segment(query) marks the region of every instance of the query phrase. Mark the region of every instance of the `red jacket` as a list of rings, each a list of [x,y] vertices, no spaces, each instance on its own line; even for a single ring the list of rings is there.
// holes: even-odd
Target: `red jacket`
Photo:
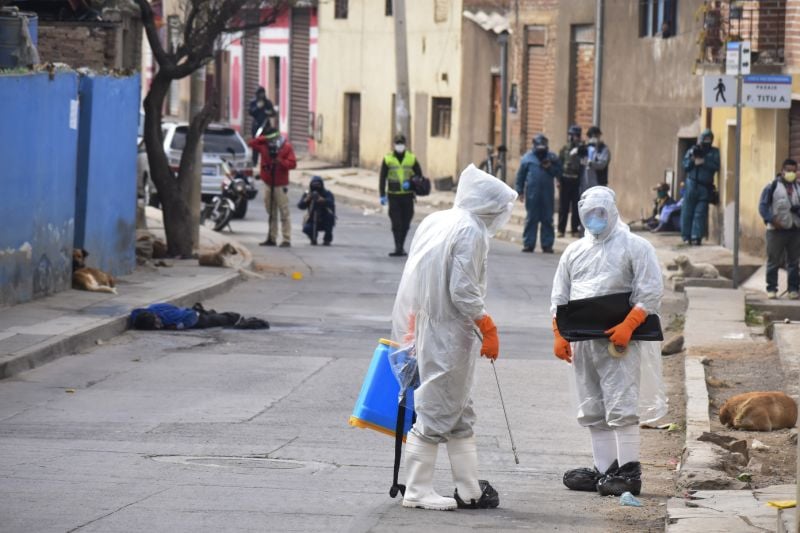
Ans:
[[[289,171],[297,166],[296,156],[292,147],[288,140],[283,139],[283,142],[277,154],[274,174],[276,187],[284,187],[289,185]],[[261,179],[268,185],[272,185],[272,168],[273,161],[269,152],[268,141],[265,137],[261,136],[248,141],[248,145],[260,154]]]

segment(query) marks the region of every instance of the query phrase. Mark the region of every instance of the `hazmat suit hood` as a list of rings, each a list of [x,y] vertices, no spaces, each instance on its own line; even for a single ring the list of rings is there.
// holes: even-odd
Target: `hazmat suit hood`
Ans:
[[[479,218],[485,225],[491,237],[509,221],[517,195],[515,191],[502,181],[470,164],[460,175],[454,207],[468,211]]]
[[[585,229],[586,227],[586,234],[592,241],[604,241],[617,231],[627,231],[628,227],[620,221],[619,213],[615,202],[616,196],[613,190],[604,186],[597,186],[587,189],[582,195],[578,204],[580,221]],[[592,233],[587,226],[587,220],[590,213],[599,214],[604,214],[607,221],[607,225],[603,231],[597,234]]]
[[[713,132],[711,129],[707,128],[706,129],[702,131],[697,140],[698,143],[701,144],[705,138],[710,138],[713,143],[714,136]]]

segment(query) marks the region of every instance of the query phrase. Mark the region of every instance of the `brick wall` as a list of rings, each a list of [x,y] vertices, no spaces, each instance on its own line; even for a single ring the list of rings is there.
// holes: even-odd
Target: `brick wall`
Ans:
[[[800,0],[786,0],[786,14],[785,27],[792,30],[785,32],[785,62],[787,69],[795,71],[800,71],[800,31],[796,30],[800,27]]]
[[[569,123],[580,125],[585,133],[592,123],[594,94],[593,96],[595,65],[595,45],[588,43],[575,44],[574,56],[573,91],[572,111]]]
[[[76,68],[87,67],[94,69],[114,68],[116,64],[116,24],[110,23],[98,23],[94,24],[63,22],[40,22],[38,32],[38,49],[42,63],[53,62],[62,62]]]

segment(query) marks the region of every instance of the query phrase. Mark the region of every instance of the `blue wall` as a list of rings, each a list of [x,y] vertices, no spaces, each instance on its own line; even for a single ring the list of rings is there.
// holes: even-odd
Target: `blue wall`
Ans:
[[[78,76],[72,72],[55,73],[52,80],[48,74],[0,75],[0,182],[2,189],[0,196],[0,305],[16,303],[69,288],[71,281],[71,254],[73,246],[78,134],[77,121],[70,121],[70,112],[78,100]]]
[[[135,267],[136,186],[137,138],[140,98],[139,74],[129,77],[83,75],[80,80],[80,131],[78,143],[78,166],[75,231],[75,248],[85,248],[89,253],[87,264],[115,275],[129,274]]]

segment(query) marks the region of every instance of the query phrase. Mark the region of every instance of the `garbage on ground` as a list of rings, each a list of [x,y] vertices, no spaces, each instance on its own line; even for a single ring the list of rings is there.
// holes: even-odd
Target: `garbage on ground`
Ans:
[[[624,492],[620,497],[620,505],[625,506],[640,507],[644,506],[640,500],[633,496],[631,492]]]
[[[739,474],[736,478],[738,481],[747,482],[751,482],[752,480],[752,474],[745,472]]]
[[[796,500],[785,500],[781,501],[771,501],[767,502],[767,505],[777,509],[787,509],[796,507]]]
[[[76,390],[71,388],[67,388],[66,390],[65,388],[65,393],[69,393],[71,394],[76,392]]]
[[[293,280],[299,281],[303,279],[303,274],[300,272],[294,271],[291,276]]]
[[[770,449],[770,446],[767,445],[757,439],[753,439],[751,446],[753,450],[765,451]]]
[[[653,429],[666,430],[669,432],[679,431],[682,427],[676,423],[667,423],[666,424],[662,424],[656,426],[648,424],[642,424],[640,428],[647,429]]]

